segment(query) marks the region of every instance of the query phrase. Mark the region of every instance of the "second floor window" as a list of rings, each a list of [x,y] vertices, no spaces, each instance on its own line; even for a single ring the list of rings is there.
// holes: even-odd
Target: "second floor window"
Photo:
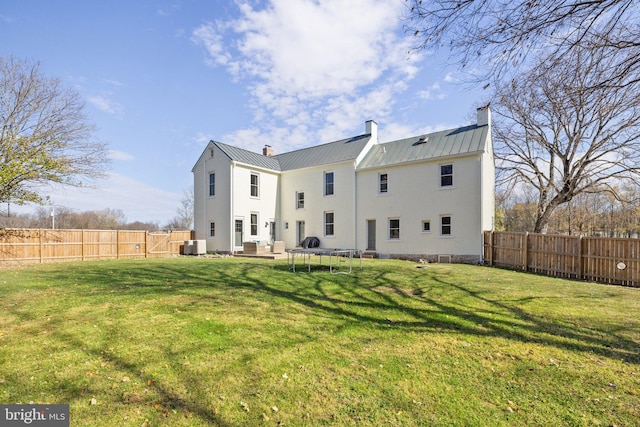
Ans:
[[[385,173],[381,174],[379,174],[379,193],[387,193],[388,191],[388,175]]]
[[[334,173],[332,172],[325,172],[324,177],[324,195],[326,196],[333,195],[334,193]]]
[[[255,173],[251,173],[251,190],[250,188],[251,193],[251,197],[259,197],[259,175]]]
[[[296,209],[304,209],[304,192],[297,192],[296,195]]]
[[[210,173],[209,176],[209,196],[215,196],[215,173]]]
[[[449,164],[447,165],[441,165],[440,168],[440,186],[443,187],[448,187],[453,186],[453,165]]]

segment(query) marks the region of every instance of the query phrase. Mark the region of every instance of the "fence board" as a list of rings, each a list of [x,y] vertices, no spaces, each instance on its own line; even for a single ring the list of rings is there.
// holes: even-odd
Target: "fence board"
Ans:
[[[81,260],[97,260],[125,258],[165,257],[179,255],[184,241],[193,239],[192,231],[173,231],[158,233],[151,233],[139,230],[60,230],[38,229],[0,229],[0,264],[12,262],[51,262]],[[153,245],[155,250],[148,251]]]
[[[535,234],[504,232],[484,232],[484,260],[490,265],[510,268],[558,277],[581,279],[603,283],[640,287],[640,239],[628,239]]]

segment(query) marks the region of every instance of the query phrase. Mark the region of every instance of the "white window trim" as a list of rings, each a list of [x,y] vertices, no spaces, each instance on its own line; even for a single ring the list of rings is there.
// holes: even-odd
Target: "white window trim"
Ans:
[[[251,171],[250,174],[250,197],[254,199],[259,199],[260,197],[260,174],[257,172]],[[256,184],[257,191],[257,195],[255,195],[255,196],[251,194],[253,187],[252,179],[253,175],[257,177],[257,186]]]
[[[400,241],[401,239],[401,235],[400,230],[401,232],[401,226],[400,217],[389,217],[387,220],[387,240],[390,241]],[[398,222],[398,238],[392,238],[391,235],[391,221],[393,220],[397,220]]]
[[[455,185],[457,180],[455,178],[455,170],[454,163],[452,162],[448,162],[446,163],[440,163],[438,166],[438,188],[443,190],[454,189],[455,189]],[[452,175],[451,173],[452,181],[452,185],[443,186],[442,183],[442,172],[441,168],[444,166],[451,166],[452,168]]]
[[[216,180],[216,172],[214,171],[209,171],[207,175],[207,188],[206,192],[208,198],[215,198],[216,192],[217,183]],[[211,175],[214,175],[214,193],[212,196],[210,193],[210,189]]]
[[[335,212],[333,211],[325,211],[323,214],[323,227],[324,237],[329,238],[334,238],[335,236]],[[326,234],[327,229],[326,228],[327,224],[326,219],[328,213],[334,214],[333,215],[333,224],[332,222],[333,228],[333,234]]]
[[[215,236],[215,221],[211,220],[210,222],[209,220],[208,238],[214,238]],[[211,233],[212,225],[213,223],[213,228],[214,234],[212,235]]]
[[[421,233],[426,234],[430,234],[434,231],[433,230],[431,226],[431,220],[422,220],[420,226],[421,224]],[[429,223],[429,230],[427,231],[424,230],[424,225],[425,223]]]
[[[250,218],[249,230],[250,232],[250,237],[258,237],[260,233],[260,229],[259,225],[260,223],[260,219],[259,212],[250,212],[249,218]],[[256,234],[252,234],[252,228],[253,224],[251,223],[251,219],[254,214],[256,217]]]
[[[389,193],[389,174],[385,172],[385,173],[380,172],[382,173],[378,173],[377,180],[377,191],[378,195],[388,195]],[[386,175],[387,179],[386,180],[386,191],[383,192],[381,189],[381,177],[382,175]]]
[[[451,214],[441,214],[440,217],[439,232],[439,236],[442,238],[453,238],[453,230],[454,232],[453,225],[453,215]],[[450,223],[449,225],[451,232],[450,234],[443,234],[442,231],[443,224],[442,223],[442,219],[444,218],[446,217],[450,218]]]
[[[335,175],[334,171],[325,171],[323,174],[323,196],[326,197],[334,197],[335,195]],[[327,174],[331,174],[333,175],[332,188],[332,192],[331,194],[327,194]]]
[[[295,206],[296,210],[304,210],[305,208],[305,202],[304,191],[296,191],[295,196]],[[299,194],[302,194],[303,196],[303,205],[301,208],[299,205]]]

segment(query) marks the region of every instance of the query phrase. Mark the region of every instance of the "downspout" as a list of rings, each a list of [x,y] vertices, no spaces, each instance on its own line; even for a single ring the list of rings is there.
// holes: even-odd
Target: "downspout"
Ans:
[[[357,185],[357,181],[358,177],[357,170],[357,164],[358,163],[354,162],[354,193],[353,191],[354,197],[354,217],[353,221],[354,225],[353,230],[354,228],[354,244],[353,248],[358,250],[358,206]]]
[[[230,247],[230,254],[233,255],[234,249],[235,223],[234,212],[234,185],[235,165],[235,161],[231,161],[230,178]]]
[[[485,195],[484,186],[484,164],[483,160],[484,152],[482,152],[479,157],[480,163],[480,228],[480,244],[479,261],[482,265],[484,260],[483,257],[484,248],[483,244],[484,236],[483,230],[484,220],[484,199]]]

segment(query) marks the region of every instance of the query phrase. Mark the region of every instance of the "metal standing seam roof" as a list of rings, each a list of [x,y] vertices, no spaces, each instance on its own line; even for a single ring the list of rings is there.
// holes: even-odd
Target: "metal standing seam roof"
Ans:
[[[370,139],[371,134],[365,134],[337,141],[281,154],[274,156],[279,162],[282,171],[294,170],[309,167],[332,164],[355,160],[360,154]]]
[[[215,141],[211,141],[232,160],[262,168],[276,171],[280,171],[280,165],[277,159],[237,147]]]
[[[481,152],[485,150],[488,136],[489,126],[482,126],[472,125],[464,127],[411,137],[382,144],[374,144],[357,167],[362,169],[389,166],[408,162]],[[211,141],[232,160],[253,166],[280,172],[356,160],[371,138],[369,133],[350,138],[280,154],[273,156],[267,156],[237,147],[215,141]]]
[[[464,127],[427,134],[376,145],[372,147],[357,168],[362,169],[389,166],[408,162],[481,152],[485,150],[488,137],[489,126],[482,126],[473,125]]]
[[[365,134],[359,136],[311,147],[301,149],[273,156],[267,156],[223,143],[215,141],[211,142],[228,156],[231,160],[266,169],[277,171],[284,171],[331,164],[355,160],[365,147],[370,138],[370,134]]]

